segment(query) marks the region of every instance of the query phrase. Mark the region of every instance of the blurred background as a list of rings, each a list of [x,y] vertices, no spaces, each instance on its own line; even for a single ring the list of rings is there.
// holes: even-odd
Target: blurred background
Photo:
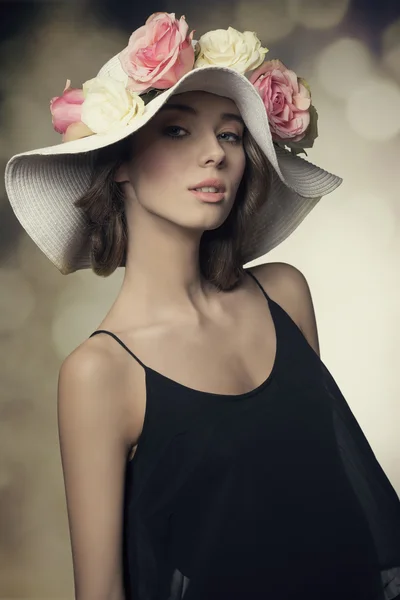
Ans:
[[[400,366],[400,8],[399,0],[158,0],[129,0],[1,1],[0,6],[0,157],[2,171],[12,154],[60,143],[60,136],[52,130],[49,99],[62,93],[67,77],[75,88],[96,75],[102,65],[126,45],[130,34],[156,10],[184,14],[197,39],[207,30],[228,27],[256,31],[269,50],[268,59],[279,58],[309,82],[319,114],[320,136],[308,159],[344,177],[345,183],[338,191],[322,200],[291,238],[257,262],[280,261],[292,263],[305,273],[311,288],[318,322],[322,359],[337,381],[393,486],[400,494],[400,380],[397,373]],[[116,295],[122,279],[122,270],[104,280],[87,271],[63,277],[27,237],[11,211],[1,177],[0,186],[0,598],[73,598],[72,565],[57,430],[56,397],[58,371],[63,359],[97,327]]]

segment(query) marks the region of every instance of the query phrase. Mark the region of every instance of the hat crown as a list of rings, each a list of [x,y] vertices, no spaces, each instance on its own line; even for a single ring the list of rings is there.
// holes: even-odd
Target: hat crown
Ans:
[[[126,86],[128,81],[128,77],[122,67],[119,59],[119,55],[115,55],[115,56],[106,62],[103,66],[98,73],[97,77],[110,77],[116,80],[120,81]]]

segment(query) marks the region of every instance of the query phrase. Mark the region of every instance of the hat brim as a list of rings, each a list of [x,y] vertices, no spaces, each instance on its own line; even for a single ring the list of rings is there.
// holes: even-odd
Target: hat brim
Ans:
[[[66,273],[90,267],[90,258],[86,222],[82,212],[73,204],[88,189],[91,179],[93,151],[114,144],[141,129],[173,95],[191,91],[204,91],[228,98],[234,101],[250,133],[267,158],[275,173],[270,191],[260,215],[265,227],[258,228],[257,240],[248,252],[248,261],[260,257],[288,237],[314,207],[320,198],[336,189],[343,182],[340,178],[277,146],[273,143],[265,107],[257,91],[247,78],[232,69],[212,66],[192,70],[172,87],[159,95],[146,105],[145,113],[134,120],[131,125],[122,127],[107,134],[97,134],[85,138],[27,152],[13,156],[6,166],[5,177],[6,190],[13,209],[18,219],[31,238],[61,272]],[[108,64],[119,59],[115,57]]]

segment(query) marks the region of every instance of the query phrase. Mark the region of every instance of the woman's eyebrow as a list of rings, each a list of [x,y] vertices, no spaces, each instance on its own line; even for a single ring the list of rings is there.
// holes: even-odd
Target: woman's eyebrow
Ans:
[[[180,111],[194,115],[198,116],[198,112],[192,107],[187,105],[181,104],[164,104],[160,109],[160,111],[163,110]],[[245,124],[241,116],[237,114],[233,113],[221,113],[220,117],[222,121],[236,121],[245,126]]]

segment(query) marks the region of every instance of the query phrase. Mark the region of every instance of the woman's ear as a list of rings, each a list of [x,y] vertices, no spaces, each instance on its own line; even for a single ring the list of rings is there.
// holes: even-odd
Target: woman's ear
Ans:
[[[128,170],[127,165],[128,164],[124,163],[116,170],[114,177],[114,181],[118,183],[125,183],[129,181]]]

